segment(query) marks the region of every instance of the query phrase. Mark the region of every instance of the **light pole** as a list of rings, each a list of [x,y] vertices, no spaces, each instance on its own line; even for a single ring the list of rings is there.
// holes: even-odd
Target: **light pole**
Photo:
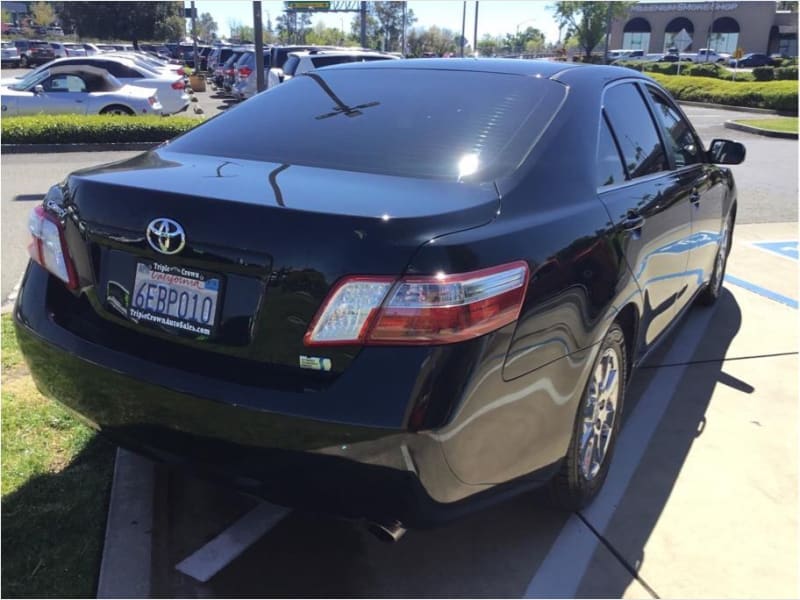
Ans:
[[[466,0],[464,0],[462,10],[462,26],[460,44],[460,57],[462,58],[464,57],[465,35],[466,11]]]

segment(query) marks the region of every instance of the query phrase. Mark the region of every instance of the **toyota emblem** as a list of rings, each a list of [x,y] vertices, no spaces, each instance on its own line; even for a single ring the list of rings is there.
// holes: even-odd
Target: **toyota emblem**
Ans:
[[[163,254],[172,255],[178,253],[184,248],[186,241],[186,236],[183,227],[174,220],[166,218],[157,218],[149,223],[146,233],[146,237],[149,244],[153,249]]]

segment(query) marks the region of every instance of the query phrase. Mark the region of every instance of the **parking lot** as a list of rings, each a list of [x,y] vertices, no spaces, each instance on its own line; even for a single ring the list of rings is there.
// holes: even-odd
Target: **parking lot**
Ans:
[[[336,597],[340,596],[597,597],[797,597],[797,447],[798,143],[725,130],[723,121],[753,115],[718,109],[685,107],[705,143],[716,137],[736,138],[748,146],[747,161],[733,168],[739,190],[738,222],[723,297],[713,310],[695,309],[631,380],[624,427],[605,489],[588,509],[571,515],[551,510],[539,493],[529,493],[436,530],[410,532],[393,546],[379,542],[359,523],[265,505],[212,484],[167,471],[130,456],[120,458],[137,474],[152,478],[149,484],[133,488],[127,505],[118,506],[124,544],[108,544],[100,594],[131,596],[134,583],[153,596],[214,597],[219,596]],[[135,153],[73,153],[61,155],[5,155],[2,162],[2,297],[7,306],[26,263],[26,215],[51,185],[76,168],[125,158]],[[205,115],[228,104],[210,93],[199,94]]]

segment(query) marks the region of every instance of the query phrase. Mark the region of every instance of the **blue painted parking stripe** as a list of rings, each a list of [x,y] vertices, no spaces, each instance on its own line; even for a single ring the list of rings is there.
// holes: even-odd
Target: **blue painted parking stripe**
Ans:
[[[737,286],[741,287],[747,290],[765,297],[776,302],[786,305],[794,309],[798,309],[798,301],[773,291],[731,275],[727,274],[725,276],[725,281]]]
[[[753,246],[789,259],[798,260],[798,256],[800,253],[798,249],[798,240],[790,240],[787,241],[753,242]]]

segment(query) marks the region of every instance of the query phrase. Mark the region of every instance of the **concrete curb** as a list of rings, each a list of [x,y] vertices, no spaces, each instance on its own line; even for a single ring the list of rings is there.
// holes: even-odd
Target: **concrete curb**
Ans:
[[[721,104],[690,101],[678,100],[678,104],[689,106],[705,108],[714,108],[718,109],[742,112],[749,112],[761,114],[766,114],[786,116],[795,116],[788,113],[774,110],[750,107],[745,107]]]
[[[152,462],[142,457],[120,448],[117,452],[108,511],[105,539],[97,589],[97,598],[146,598],[151,596],[152,567],[153,511],[155,488],[155,468]]]
[[[754,126],[737,123],[731,120],[728,120],[723,123],[725,128],[736,130],[768,137],[787,139],[798,139],[798,133],[774,131],[760,128]]]
[[[4,144],[0,145],[0,154],[52,153],[75,152],[127,151],[147,151],[159,145],[164,142],[132,142],[128,143],[109,143],[63,144]]]

